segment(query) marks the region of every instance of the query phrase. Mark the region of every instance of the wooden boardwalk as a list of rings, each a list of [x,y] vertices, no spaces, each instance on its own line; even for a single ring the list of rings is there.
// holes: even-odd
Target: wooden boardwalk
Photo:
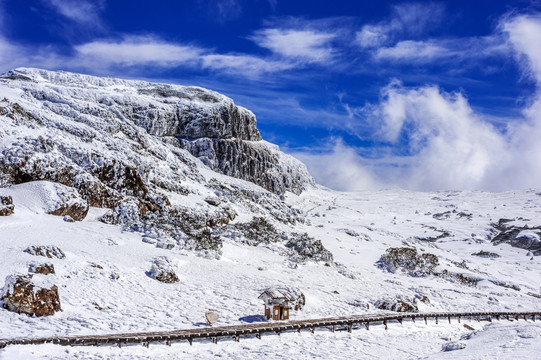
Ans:
[[[415,321],[420,320],[426,324],[429,320],[434,322],[447,321],[451,323],[452,318],[459,322],[463,318],[480,321],[503,320],[517,320],[521,319],[534,321],[541,318],[541,312],[450,312],[448,313],[407,313],[364,315],[355,315],[347,317],[342,317],[258,323],[168,331],[160,332],[146,332],[102,335],[64,336],[37,338],[24,338],[0,339],[0,349],[10,345],[35,344],[54,344],[75,346],[80,345],[116,345],[120,347],[126,344],[142,344],[148,347],[150,343],[164,343],[171,346],[171,342],[186,341],[191,345],[194,340],[205,339],[217,343],[219,338],[227,338],[239,341],[241,336],[245,337],[254,336],[260,339],[263,333],[274,333],[279,334],[283,332],[294,331],[300,332],[305,328],[313,333],[316,328],[326,328],[332,331],[346,331],[350,332],[354,329],[363,328],[369,330],[371,324],[382,325],[387,329],[388,323],[393,322],[401,323],[405,320]]]

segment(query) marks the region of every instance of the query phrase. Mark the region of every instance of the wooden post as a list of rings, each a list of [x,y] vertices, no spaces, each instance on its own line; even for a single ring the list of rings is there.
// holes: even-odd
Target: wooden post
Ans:
[[[259,331],[256,335],[256,339],[257,337],[260,341],[261,339],[261,334]]]
[[[214,344],[217,344],[218,340],[218,338],[217,337],[213,337],[212,340]]]
[[[240,336],[239,335],[235,335],[235,340],[236,342],[240,342]]]
[[[167,347],[168,346],[171,346],[171,341],[169,338],[166,342]]]
[[[190,337],[187,339],[191,347],[193,344],[193,339]]]
[[[281,334],[280,330],[277,330],[275,331],[278,336],[280,336],[280,332]]]
[[[352,329],[353,323],[348,323],[348,327],[347,330],[350,334],[352,331]]]
[[[415,324],[416,318],[414,315],[412,318],[413,324],[414,322]]]
[[[119,340],[117,344],[118,347],[121,348],[121,341]]]
[[[461,320],[461,316],[458,316],[458,322],[459,324]]]
[[[368,321],[366,322],[365,323],[366,330],[369,330],[369,322]]]
[[[496,316],[496,317],[499,322],[501,320],[501,316],[499,315]]]
[[[527,321],[526,314],[524,316],[524,320]]]
[[[300,326],[297,330],[298,333],[301,333],[301,329]]]
[[[331,330],[334,334],[335,330],[335,326],[333,324],[331,327]]]
[[[511,321],[510,318],[509,314],[506,315],[508,321]]]
[[[435,317],[436,324],[438,324],[438,316]]]
[[[424,317],[425,325],[427,324],[427,317],[426,316]]]
[[[476,319],[479,323],[480,319],[479,315],[478,314],[476,317]]]
[[[489,314],[487,318],[489,322],[492,322],[492,319],[490,315]]]
[[[397,320],[401,325],[402,323],[402,318],[398,318]]]
[[[387,324],[387,320],[384,320],[383,323],[385,327],[385,330],[389,329],[388,328]]]
[[[451,323],[451,316],[448,316],[448,321],[450,325]]]
[[[143,343],[146,348],[149,348],[149,341],[147,341]]]

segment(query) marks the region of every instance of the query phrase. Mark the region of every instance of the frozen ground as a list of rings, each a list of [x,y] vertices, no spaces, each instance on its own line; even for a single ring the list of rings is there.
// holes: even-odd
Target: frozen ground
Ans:
[[[263,314],[263,305],[257,297],[267,286],[282,285],[298,287],[306,294],[306,308],[291,315],[295,319],[382,312],[374,306],[378,300],[429,298],[429,303],[417,302],[420,311],[511,311],[539,310],[540,299],[528,294],[541,294],[541,257],[505,244],[494,246],[488,240],[498,234],[491,225],[501,218],[516,219],[517,225],[541,226],[541,195],[535,191],[520,191],[501,193],[467,192],[416,193],[397,190],[359,193],[340,193],[321,188],[306,191],[300,196],[288,195],[286,202],[305,211],[310,222],[296,225],[298,230],[321,240],[335,257],[332,266],[311,262],[297,264],[269,248],[251,246],[225,238],[223,254],[219,260],[198,256],[193,252],[163,249],[144,242],[142,234],[122,231],[121,227],[103,224],[96,219],[103,211],[93,207],[84,222],[72,223],[44,213],[44,207],[28,188],[0,189],[0,194],[9,193],[14,197],[15,214],[0,219],[0,280],[15,273],[27,273],[31,263],[52,262],[57,273],[50,278],[59,288],[63,311],[51,317],[36,318],[0,310],[0,338],[168,330],[204,326],[204,311],[218,311],[221,325],[242,323],[244,317]],[[242,337],[239,343],[222,339],[217,346],[209,342],[177,343],[170,347],[163,345],[116,347],[11,346],[0,351],[0,359],[34,358],[207,358],[250,359],[259,357],[308,359],[353,358],[536,358],[541,350],[541,323],[521,322],[468,323],[476,330],[468,330],[461,324],[392,323],[386,332],[382,326],[373,326],[370,331],[356,329],[353,333],[321,331],[262,336],[262,340]],[[413,277],[404,273],[389,273],[375,264],[388,247],[414,246],[420,252],[436,254],[440,262],[439,269],[455,274],[465,274],[479,281],[476,286],[468,286],[452,277],[427,276]],[[181,281],[171,284],[160,283],[147,275],[156,256],[168,256]],[[66,259],[46,259],[23,252],[29,245],[55,245],[66,254]],[[470,255],[481,251],[495,252],[500,258],[486,258]],[[464,344],[464,349],[449,351],[453,344]]]

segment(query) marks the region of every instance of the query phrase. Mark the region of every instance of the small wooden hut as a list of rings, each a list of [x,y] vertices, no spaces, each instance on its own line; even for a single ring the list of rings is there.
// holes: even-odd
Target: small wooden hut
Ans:
[[[290,315],[290,310],[291,308],[290,303],[296,302],[296,297],[284,290],[274,289],[267,289],[258,297],[264,301],[265,311],[265,315],[266,319],[280,320],[288,320]]]

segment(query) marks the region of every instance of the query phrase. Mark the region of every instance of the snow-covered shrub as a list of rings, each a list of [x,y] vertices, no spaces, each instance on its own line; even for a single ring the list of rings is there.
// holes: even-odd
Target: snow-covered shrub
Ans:
[[[284,245],[292,251],[291,256],[292,258],[302,261],[310,260],[320,262],[333,263],[333,254],[323,246],[322,242],[311,237],[306,233],[301,235],[297,234],[292,234],[293,237]]]
[[[394,273],[400,271],[413,275],[420,276],[434,273],[435,267],[439,265],[439,261],[436,255],[428,253],[419,254],[415,248],[410,248],[404,247],[402,248],[391,248],[387,249],[385,254],[382,256],[378,262],[379,267]]]
[[[250,222],[246,223],[238,223],[234,225],[234,228],[240,231],[244,237],[250,240],[250,244],[258,245],[262,243],[266,244],[278,242],[282,240],[286,237],[284,233],[277,230],[277,228],[268,220],[262,217],[255,216]]]
[[[174,283],[180,281],[174,270],[174,267],[172,263],[166,256],[161,256],[154,259],[151,268],[147,273],[148,276],[161,282],[168,283]]]

